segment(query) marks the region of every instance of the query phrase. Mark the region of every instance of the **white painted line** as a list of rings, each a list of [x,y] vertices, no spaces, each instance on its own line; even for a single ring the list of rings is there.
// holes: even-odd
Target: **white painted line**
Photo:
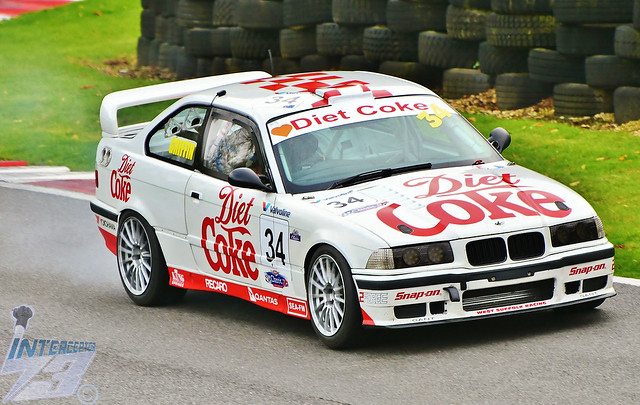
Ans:
[[[627,278],[625,277],[614,276],[613,279],[614,282],[622,284],[630,285],[638,287],[640,287],[640,279]]]
[[[61,180],[93,180],[95,176],[93,172],[72,172],[66,167],[49,167],[27,166],[21,167],[0,168],[0,182],[19,183],[27,183],[40,181]]]
[[[90,201],[93,199],[93,196],[85,193],[71,191],[69,190],[59,189],[48,187],[17,183],[0,182],[0,187],[15,189],[19,189],[29,191],[42,193],[83,200]]]
[[[7,174],[22,174],[37,173],[41,172],[46,173],[67,173],[71,171],[68,167],[60,166],[10,166],[6,167],[0,168],[0,176]]]

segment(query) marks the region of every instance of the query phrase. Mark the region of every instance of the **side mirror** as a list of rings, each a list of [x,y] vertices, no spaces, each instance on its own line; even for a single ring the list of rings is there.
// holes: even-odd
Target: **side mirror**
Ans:
[[[229,182],[232,186],[254,189],[263,191],[268,192],[273,192],[272,188],[262,183],[259,176],[252,170],[244,167],[234,169],[230,174],[228,178]]]
[[[502,127],[498,127],[491,131],[489,136],[488,141],[497,151],[501,153],[503,151],[509,146],[511,141],[511,137],[508,131]]]

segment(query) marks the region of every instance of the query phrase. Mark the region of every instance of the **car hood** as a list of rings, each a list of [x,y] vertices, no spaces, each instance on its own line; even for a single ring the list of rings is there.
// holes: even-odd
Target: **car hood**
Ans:
[[[301,197],[306,202],[325,212],[364,228],[383,238],[391,246],[434,241],[459,239],[538,228],[594,216],[595,212],[583,198],[571,189],[551,179],[525,168],[505,162],[456,168],[436,169],[394,176],[351,187],[325,191]]]

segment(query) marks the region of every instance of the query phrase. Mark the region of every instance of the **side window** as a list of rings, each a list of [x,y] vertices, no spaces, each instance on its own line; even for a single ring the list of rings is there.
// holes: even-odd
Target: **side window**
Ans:
[[[191,166],[194,164],[196,149],[207,111],[205,107],[195,107],[191,106],[181,110],[173,116],[160,128],[153,133],[148,141],[149,154],[162,158]]]
[[[246,167],[250,168],[259,175],[265,173],[265,166],[260,147],[255,135],[251,129],[235,120],[232,120],[225,117],[214,117],[211,121],[205,140],[205,144],[203,150],[203,167],[219,177],[226,177],[235,169],[241,167]]]

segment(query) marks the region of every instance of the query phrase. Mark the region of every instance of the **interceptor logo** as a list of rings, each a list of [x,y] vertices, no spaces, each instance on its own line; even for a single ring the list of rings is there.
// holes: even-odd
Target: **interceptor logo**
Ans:
[[[68,397],[76,394],[81,404],[92,404],[98,400],[98,392],[92,384],[81,384],[83,376],[95,356],[96,344],[92,342],[69,340],[28,338],[24,336],[31,319],[35,313],[34,309],[28,305],[22,305],[11,310],[11,315],[14,322],[14,335],[0,372],[0,375],[19,374],[16,381],[4,398],[2,402],[35,400]]]

